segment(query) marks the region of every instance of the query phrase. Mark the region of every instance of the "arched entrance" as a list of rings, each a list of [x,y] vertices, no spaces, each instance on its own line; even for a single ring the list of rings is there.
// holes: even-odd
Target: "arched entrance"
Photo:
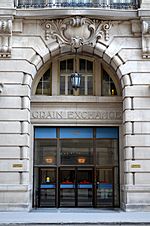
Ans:
[[[81,88],[77,91],[73,90],[70,84],[70,73],[74,70],[75,64],[75,55],[69,54],[65,56],[56,57],[41,70],[33,86],[32,109],[32,123],[34,127],[34,159],[33,163],[34,173],[34,178],[33,207],[119,207],[120,203],[120,191],[119,154],[120,129],[122,121],[122,106],[121,93],[118,80],[115,74],[111,68],[99,58],[84,54],[77,55],[77,67],[82,76]]]

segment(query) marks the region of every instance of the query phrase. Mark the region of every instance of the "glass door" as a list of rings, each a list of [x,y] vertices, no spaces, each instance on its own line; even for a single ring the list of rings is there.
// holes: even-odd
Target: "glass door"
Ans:
[[[92,207],[93,205],[93,171],[90,167],[90,169],[81,168],[77,168],[77,206],[80,207]]]
[[[69,168],[67,167],[66,169],[62,168],[60,170],[60,176],[59,193],[59,197],[60,207],[92,207],[93,205],[93,170],[91,167],[90,169],[74,167],[75,168]]]
[[[75,169],[71,168],[62,168],[64,169],[60,169],[60,178],[59,191],[60,207],[75,207],[76,203],[76,197],[75,193],[76,193],[75,173]]]
[[[33,204],[34,207],[100,207],[119,207],[120,201],[119,163],[118,140],[118,128],[112,127],[99,127],[95,128],[89,127],[63,127],[59,128],[47,127],[37,127],[35,130],[35,143],[34,166],[34,181]]]
[[[40,168],[40,172],[39,189],[39,207],[55,207],[56,205],[56,170],[52,168],[47,169],[45,168]]]
[[[112,207],[113,205],[113,170],[111,169],[97,169],[96,172],[96,206],[99,207]]]

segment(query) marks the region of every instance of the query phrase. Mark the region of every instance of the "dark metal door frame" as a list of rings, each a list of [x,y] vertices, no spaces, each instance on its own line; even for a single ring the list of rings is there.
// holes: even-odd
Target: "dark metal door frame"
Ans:
[[[58,196],[59,196],[58,199],[58,207],[61,207],[60,202],[60,171],[63,170],[61,171],[65,170],[69,170],[70,169],[75,171],[75,206],[73,207],[81,207],[79,206],[78,205],[78,189],[77,184],[78,176],[78,172],[79,170],[88,171],[92,171],[92,185],[93,185],[92,188],[93,186],[92,191],[92,203],[93,203],[92,207],[96,206],[94,204],[94,183],[93,183],[94,181],[94,167],[90,166],[86,166],[82,167],[83,166],[77,166],[65,167],[61,166],[60,168],[59,166],[59,176],[58,178],[59,182],[58,191],[59,189]],[[80,206],[83,207],[88,207],[86,206]],[[63,206],[66,207],[70,207],[68,206]]]

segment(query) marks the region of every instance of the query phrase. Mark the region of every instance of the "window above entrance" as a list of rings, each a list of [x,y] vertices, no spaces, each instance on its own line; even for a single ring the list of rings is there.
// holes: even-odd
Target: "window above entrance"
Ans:
[[[51,65],[38,76],[38,83],[36,80],[33,95],[52,96],[56,96],[61,95],[65,96],[69,95],[80,96],[118,96],[121,94],[120,89],[120,85],[118,80],[115,74],[111,70],[108,66],[101,62],[100,60],[93,57],[85,56],[84,57],[79,55],[75,56],[74,55],[54,60]],[[80,87],[76,89],[73,86],[71,79],[72,73],[76,73],[80,75]]]
[[[49,68],[42,76],[37,86],[36,93],[36,95],[51,95],[51,71]]]

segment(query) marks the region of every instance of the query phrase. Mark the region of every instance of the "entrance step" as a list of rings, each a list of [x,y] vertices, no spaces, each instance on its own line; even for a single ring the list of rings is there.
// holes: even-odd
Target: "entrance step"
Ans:
[[[100,222],[102,223],[86,224],[88,223],[81,224],[83,223],[79,224],[81,223],[74,224],[68,223],[70,224],[62,223],[55,224],[51,223],[47,223],[49,224],[45,223],[44,224],[42,223],[26,223],[28,224],[24,223],[3,223],[1,224],[0,222],[0,226],[150,226],[150,222],[127,222],[129,223],[125,222],[111,222],[105,223],[107,222]]]
[[[150,212],[124,212],[120,210],[107,210],[87,208],[63,208],[61,209],[39,209],[34,211],[28,212],[0,212],[0,226],[107,226],[134,226],[138,226],[150,225]]]

